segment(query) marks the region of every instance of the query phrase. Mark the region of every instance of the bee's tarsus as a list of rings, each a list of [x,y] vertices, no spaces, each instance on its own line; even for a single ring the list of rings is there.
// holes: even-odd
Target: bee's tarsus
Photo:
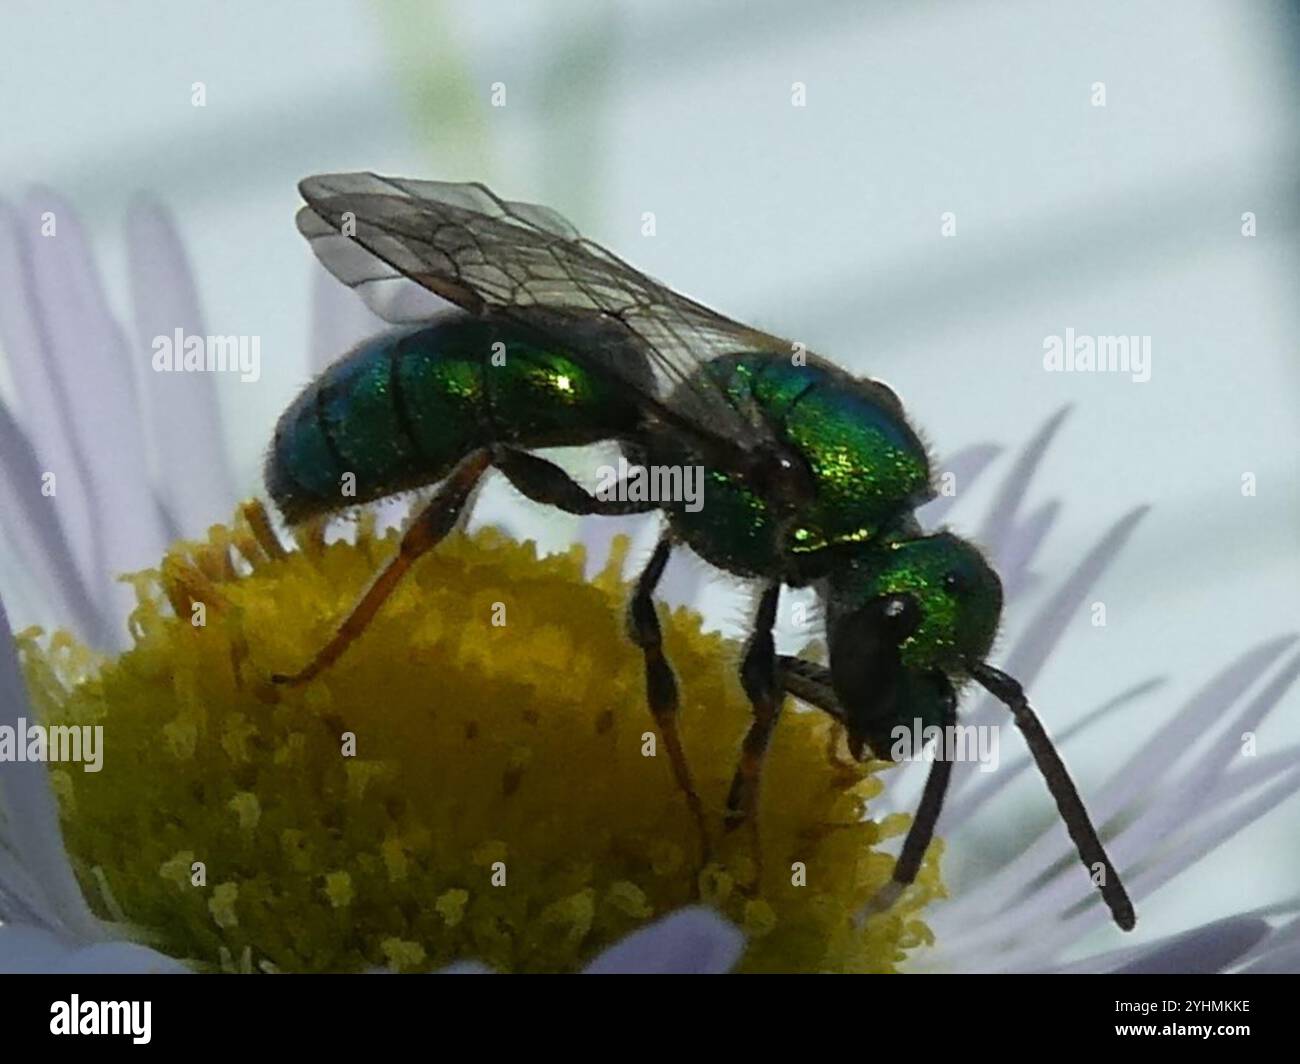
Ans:
[[[877,891],[859,910],[855,916],[854,923],[860,930],[871,917],[888,911],[900,898],[906,885],[895,880],[891,880]]]

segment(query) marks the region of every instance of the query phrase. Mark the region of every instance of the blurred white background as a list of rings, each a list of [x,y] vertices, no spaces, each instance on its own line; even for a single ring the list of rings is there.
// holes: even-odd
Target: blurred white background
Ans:
[[[1230,659],[1259,641],[1297,627],[1300,584],[1299,136],[1300,17],[1289,3],[937,3],[366,3],[7,2],[0,18],[0,195],[14,203],[35,183],[68,196],[92,234],[111,298],[129,321],[122,225],[133,197],[147,191],[173,209],[194,263],[209,332],[261,336],[262,382],[218,384],[241,493],[258,492],[260,458],[276,416],[308,377],[313,260],[293,225],[297,180],[310,173],[351,169],[487,183],[507,197],[547,203],[641,268],[700,300],[892,383],[940,456],[985,439],[1016,447],[1063,403],[1075,407],[1042,468],[1030,501],[1061,497],[1066,507],[1038,565],[1048,591],[1122,512],[1148,501],[1154,508],[1099,590],[1109,624],[1094,629],[1085,610],[1032,693],[1055,728],[1152,674],[1171,678],[1141,719],[1122,718],[1072,759],[1085,794],[1113,759]],[[1300,876],[1295,800],[1143,908],[1143,935],[1175,931],[1192,919],[1294,896]],[[1069,328],[1079,333],[1150,335],[1152,379],[1043,372],[1043,338]],[[1037,780],[1015,790],[1003,822],[969,825],[958,860],[997,853],[997,834],[1050,813]],[[1268,745],[1300,736],[1295,693],[1260,736]],[[27,605],[14,620],[52,622],[10,566],[0,588]],[[952,515],[973,523],[1009,460],[1007,455]],[[1242,497],[1242,473],[1257,475],[1258,496]],[[806,84],[806,107],[791,106],[792,82]],[[206,83],[206,107],[191,106],[193,82]],[[956,235],[941,236],[942,212],[956,213]],[[1254,212],[1258,235],[1242,236],[1242,213]],[[506,107],[491,106],[492,84],[506,85]],[[1012,634],[1031,612],[1031,602],[1007,619]],[[656,236],[641,235],[644,211],[656,214]],[[1093,106],[1095,82],[1105,83],[1105,107]]]

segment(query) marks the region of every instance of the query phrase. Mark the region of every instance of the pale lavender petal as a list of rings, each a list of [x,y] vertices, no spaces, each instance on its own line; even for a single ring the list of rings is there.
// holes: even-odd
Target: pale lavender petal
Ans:
[[[27,210],[19,213],[0,201],[0,334],[14,381],[21,418],[41,469],[55,474],[58,490],[57,511],[77,560],[80,577],[98,598],[108,588],[102,553],[92,532],[92,519],[85,489],[86,465],[75,437],[64,429],[72,417],[68,399],[53,369],[54,357],[36,296],[28,234],[42,223]]]
[[[1160,862],[1135,880],[1133,892],[1135,897],[1140,898],[1152,892],[1228,841],[1240,831],[1295,794],[1300,787],[1300,765],[1280,776],[1275,784],[1227,813],[1208,816],[1204,814],[1194,822],[1194,828],[1180,844],[1161,856]],[[1148,852],[1150,840],[1135,839],[1134,850]],[[1122,835],[1117,842],[1123,844],[1125,840]]]
[[[1225,816],[1197,820],[1194,832],[1180,845],[1162,854],[1159,863],[1134,876],[1126,874],[1126,885],[1140,912],[1139,903],[1209,854],[1300,789],[1300,767],[1286,774],[1277,784]],[[1089,907],[1064,921],[1044,924],[1042,932],[1034,934],[1032,942],[1019,952],[1008,951],[999,958],[998,970],[1015,971],[1035,968],[1091,930],[1108,922],[1108,914],[1096,901],[1094,892],[1081,872],[1073,879],[1059,874],[1052,883],[1036,892],[1029,903],[1016,911],[1016,921],[1031,927],[1041,914],[1063,911],[1067,907],[1084,901]],[[1112,858],[1122,870],[1136,850],[1145,855],[1151,849],[1152,841],[1129,831],[1110,844]],[[968,949],[979,949],[973,940],[963,944]]]
[[[744,952],[745,938],[740,930],[711,910],[693,907],[681,910],[628,936],[595,959],[585,971],[589,974],[721,974],[731,971]]]
[[[4,762],[0,767],[0,803],[3,807],[7,837],[15,855],[30,875],[44,890],[53,912],[69,932],[90,942],[105,938],[104,931],[85,903],[63,848],[57,806],[45,765],[40,762]],[[0,601],[0,726],[16,727],[19,717],[32,718],[4,606]]]
[[[192,969],[176,959],[136,943],[118,941],[100,943],[74,950],[51,968],[53,974],[193,974]]]
[[[1300,944],[1296,944],[1269,954],[1241,969],[1238,974],[1247,975],[1282,974],[1300,974]]]
[[[1022,596],[1036,580],[1029,572],[1029,568],[1042,543],[1059,515],[1061,507],[1059,500],[1050,500],[1032,513],[1012,530],[999,573],[1003,584],[1004,600],[1009,602]]]
[[[114,638],[110,624],[82,581],[63,529],[58,520],[53,500],[41,494],[41,469],[29,442],[4,405],[0,402],[0,497],[6,501],[0,512],[0,520],[21,563],[47,595],[53,621],[72,630],[93,646],[111,646]]]
[[[1109,844],[1110,856],[1125,876],[1127,888],[1137,901],[1227,839],[1230,834],[1288,796],[1300,782],[1300,774],[1290,775],[1246,807],[1250,811],[1230,810],[1224,815],[1193,821],[1197,831],[1190,841],[1163,856],[1157,867],[1135,877],[1126,871],[1128,865],[1166,843],[1163,826],[1186,816],[1184,787],[1168,780],[1168,770],[1258,675],[1260,668],[1295,640],[1277,640],[1251,652],[1219,675],[1133,756],[1133,760],[1097,791],[1099,798],[1094,807],[1094,821],[1102,826],[1118,813],[1129,815],[1128,802],[1138,792],[1153,796],[1156,820],[1140,818]],[[1105,917],[1085,876],[1073,866],[1073,852],[1063,830],[1048,830],[1040,833],[1024,851],[947,908],[942,918],[956,929],[953,951],[986,949],[1001,933],[996,913],[1015,910],[1017,923],[1028,924],[1083,902],[1091,907],[1048,934],[1038,937],[1032,949],[1045,956]],[[1262,697],[1267,708],[1275,704],[1295,674],[1288,668],[1285,684],[1271,684]],[[1119,781],[1135,765],[1141,768],[1139,786],[1131,788]],[[1052,868],[1051,882],[1034,884],[1033,875]],[[1196,780],[1203,766],[1181,779]],[[1146,830],[1144,824],[1156,824],[1155,831]],[[1256,780],[1250,788],[1269,781]]]
[[[235,486],[228,460],[218,408],[215,381],[211,372],[154,372],[151,367],[154,338],[173,337],[177,329],[187,336],[204,336],[206,332],[190,264],[169,213],[153,200],[141,199],[128,212],[128,263],[134,311],[134,359],[141,370],[142,398],[151,432],[150,450],[155,459],[160,497],[173,526],[171,535],[194,538],[230,511],[235,501]]]
[[[987,467],[1004,450],[1000,445],[985,443],[971,446],[960,451],[941,463],[935,474],[936,481],[945,474],[952,474],[956,493],[949,495],[940,495],[918,509],[916,515],[923,528],[930,530],[936,529],[943,521],[954,504]]]
[[[56,374],[68,399],[71,417],[62,430],[78,439],[87,474],[84,485],[95,524],[94,535],[103,545],[107,577],[153,565],[166,547],[166,535],[147,477],[148,463],[134,383],[134,371],[121,330],[108,308],[90,249],[72,208],[49,191],[41,190],[29,195],[25,208],[32,217],[51,210],[59,218],[58,238],[29,240],[36,295]],[[115,587],[110,599],[120,610],[128,607],[132,596],[126,587]]]
[[[1300,916],[1294,916],[1285,923],[1278,927],[1268,939],[1260,944],[1249,954],[1242,960],[1249,963],[1264,959],[1265,956],[1278,950],[1300,948]],[[1256,915],[1278,915],[1264,910]],[[1294,910],[1294,903],[1290,908]]]
[[[1162,787],[1159,801],[1148,806],[1129,827],[1129,834],[1145,834],[1149,840],[1163,840],[1185,823],[1194,823],[1213,795],[1216,784],[1230,764],[1236,761],[1242,766],[1235,775],[1237,792],[1242,793],[1261,782],[1268,771],[1267,759],[1244,757],[1241,752],[1241,735],[1255,730],[1291,687],[1300,673],[1300,658],[1294,658],[1281,668],[1258,695],[1237,715],[1220,728],[1203,754],[1181,773],[1177,785]],[[1248,773],[1255,776],[1255,780],[1249,783],[1240,782],[1240,777]]]
[[[1028,753],[1017,757],[1011,765],[1004,765],[964,793],[961,801],[944,821],[947,832],[958,831],[965,822],[978,814],[984,804],[1024,772],[1035,765]],[[1162,686],[1166,680],[1159,678],[1153,678],[1130,688],[1092,711],[1056,736],[1054,741],[1059,749],[1066,749],[1071,739],[1087,728]]]
[[[1052,597],[1040,610],[1029,624],[1027,633],[1006,660],[1006,669],[1024,685],[1032,683],[1097,581],[1120,554],[1138,524],[1149,510],[1146,505],[1134,509],[1118,520],[1088,553]]]
[[[50,972],[71,954],[76,947],[65,937],[45,929],[21,925],[6,924],[0,927],[0,974],[42,974]]]
[[[1165,723],[1121,765],[1101,789],[1096,811],[1099,823],[1104,823],[1128,807],[1131,801],[1150,790],[1152,782],[1164,778],[1168,770],[1202,736],[1211,730],[1237,700],[1297,639],[1293,636],[1285,636],[1267,642],[1247,652],[1220,672]]]
[[[1300,764],[1300,744],[1293,744],[1273,753],[1242,758],[1240,767],[1221,773],[1209,789],[1206,804],[1215,806],[1231,802],[1250,789],[1260,786],[1275,779],[1291,768]]]
[[[496,974],[493,969],[482,962],[467,960],[455,962],[439,970],[438,974],[465,974],[469,975],[488,974]]]
[[[1268,922],[1258,917],[1233,916],[1162,939],[1143,947],[1141,955],[1112,969],[1102,967],[1103,957],[1097,957],[1095,971],[1112,971],[1116,974],[1134,975],[1169,974],[1210,974],[1226,971],[1254,946],[1268,936],[1270,929]]]
[[[1041,608],[1029,624],[1020,640],[1001,667],[1029,690],[1040,671],[1096,582],[1117,557],[1148,508],[1140,507],[1122,517],[1085,557],[1058,590]],[[965,722],[978,725],[990,724],[1005,718],[1005,707],[991,697],[984,697]],[[957,794],[969,781],[976,767],[975,762],[961,762],[954,766],[950,783],[950,794]],[[961,803],[949,801],[948,808]],[[940,821],[940,833],[947,830]]]
[[[0,926],[0,973],[9,974],[188,974],[191,970],[177,960],[140,945],[123,941],[103,942],[87,946],[46,930],[18,925]]]
[[[1106,974],[1144,957],[1151,948],[1157,948],[1162,944],[1168,942],[1169,937],[1150,943],[1122,947],[1092,954],[1072,962],[1043,964],[1036,971],[1055,974]]]
[[[995,567],[1000,568],[1009,533],[1015,524],[1019,507],[1028,491],[1030,482],[1053,437],[1070,411],[1067,405],[1053,415],[1025,446],[1015,464],[1003,481],[1003,486],[994,501],[976,538],[990,553],[995,561]]]
[[[59,920],[50,907],[43,891],[17,859],[7,826],[0,817],[0,835],[4,836],[0,843],[0,926],[7,924],[19,924],[51,929],[59,925]]]
[[[135,398],[134,368],[127,359],[121,329],[110,314],[91,253],[72,209],[56,196],[43,191],[28,197],[21,216],[29,222],[48,212],[57,218],[57,236],[45,238],[32,231],[23,233],[31,284],[18,315],[26,315],[32,334],[40,339],[40,350],[26,353],[44,359],[46,403],[60,417],[31,437],[42,464],[53,464],[45,450],[51,429],[59,434],[60,512],[79,558],[90,553],[90,561],[81,574],[110,615],[123,615],[130,605],[131,592],[114,581],[113,576],[154,562],[165,544],[165,528],[148,482],[148,466]],[[29,374],[23,388],[27,399],[43,382]],[[89,515],[94,527],[79,526],[83,510]]]

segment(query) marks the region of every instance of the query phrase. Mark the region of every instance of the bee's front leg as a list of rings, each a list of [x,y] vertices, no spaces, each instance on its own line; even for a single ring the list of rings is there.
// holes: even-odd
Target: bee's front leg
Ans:
[[[779,681],[773,634],[781,584],[775,583],[767,587],[762,594],[751,635],[747,643],[740,671],[741,683],[750,701],[754,718],[744,740],[741,754],[728,796],[726,826],[729,831],[745,823],[749,827],[757,869],[756,884],[762,881],[762,862],[758,815],[758,799],[763,764],[784,698]]]
[[[943,807],[952,770],[952,761],[938,756],[932,763],[918,808],[896,863],[890,882],[880,889],[859,914],[859,921],[891,907],[907,886],[914,882],[933,837],[936,824]],[[839,722],[844,723],[845,714],[832,686],[829,670],[823,666],[793,656],[783,656],[779,659],[782,689],[803,701],[822,710]],[[949,682],[945,679],[942,726],[946,727],[956,723],[956,698]]]

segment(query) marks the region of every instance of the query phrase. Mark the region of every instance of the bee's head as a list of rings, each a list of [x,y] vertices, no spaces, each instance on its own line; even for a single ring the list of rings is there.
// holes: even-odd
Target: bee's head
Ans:
[[[946,532],[876,547],[829,577],[828,628],[831,675],[836,694],[845,711],[851,750],[860,759],[868,747],[877,758],[886,756],[892,727],[920,718],[924,724],[939,724],[954,696],[952,679],[966,674],[968,662],[985,660],[995,636],[1002,607],[1001,581],[978,550],[965,541]]]

